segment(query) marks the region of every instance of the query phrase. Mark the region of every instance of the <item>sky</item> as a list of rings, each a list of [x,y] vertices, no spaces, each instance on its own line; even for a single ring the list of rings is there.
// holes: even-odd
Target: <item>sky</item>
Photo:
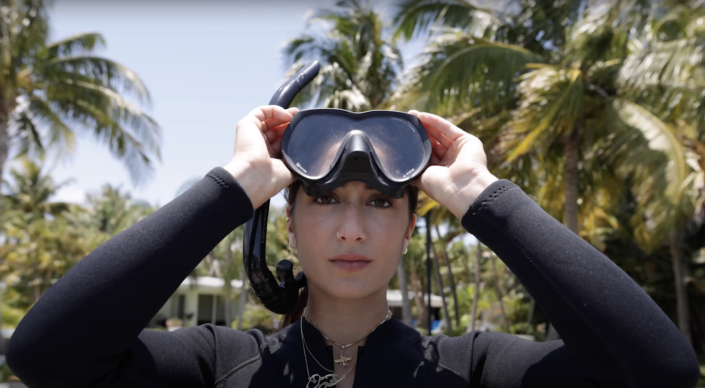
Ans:
[[[100,32],[108,45],[97,54],[121,63],[137,73],[150,91],[152,104],[144,110],[157,120],[162,129],[161,162],[156,162],[152,179],[138,187],[132,186],[125,166],[108,152],[107,147],[94,141],[90,136],[78,136],[76,151],[71,159],[47,166],[56,182],[73,179],[72,183],[62,188],[52,200],[82,203],[86,193],[97,192],[103,184],[108,183],[128,191],[136,198],[161,206],[171,201],[184,183],[195,178],[201,178],[214,167],[225,165],[232,157],[237,122],[251,110],[267,103],[284,78],[285,65],[280,52],[284,43],[305,31],[307,17],[313,9],[333,6],[335,2],[327,0],[262,1],[159,1],[57,0],[50,13],[51,35],[53,41],[84,32]],[[410,64],[422,48],[422,41],[402,45],[405,62]],[[393,3],[376,1],[375,6],[385,15],[391,15]],[[283,206],[286,201],[279,195],[272,200],[273,206]]]

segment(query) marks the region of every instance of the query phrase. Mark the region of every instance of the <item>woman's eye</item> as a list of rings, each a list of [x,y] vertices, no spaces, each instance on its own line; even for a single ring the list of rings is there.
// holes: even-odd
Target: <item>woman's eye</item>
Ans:
[[[391,207],[391,202],[386,199],[380,198],[376,198],[378,199],[374,199],[370,202],[373,206],[383,208]]]
[[[328,204],[332,204],[337,202],[332,196],[328,195],[323,195],[325,196],[316,197],[314,200],[315,203],[326,205]]]

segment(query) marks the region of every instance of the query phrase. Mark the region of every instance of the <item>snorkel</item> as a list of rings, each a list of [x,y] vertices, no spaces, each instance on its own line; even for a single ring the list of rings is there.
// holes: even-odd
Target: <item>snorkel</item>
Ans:
[[[254,212],[254,216],[245,225],[243,260],[246,273],[250,281],[251,286],[266,308],[277,314],[285,314],[293,310],[298,298],[299,290],[306,282],[303,272],[299,272],[295,277],[293,273],[293,263],[287,259],[279,261],[276,268],[277,280],[266,265],[266,238],[269,207],[270,201],[268,200]],[[275,93],[268,104],[288,108],[298,93],[318,75],[320,68],[318,61],[314,61],[311,65],[305,67],[284,83]]]

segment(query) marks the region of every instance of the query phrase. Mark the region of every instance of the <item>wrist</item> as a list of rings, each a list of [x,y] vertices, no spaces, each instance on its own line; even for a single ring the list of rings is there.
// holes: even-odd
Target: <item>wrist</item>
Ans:
[[[253,209],[257,209],[269,199],[266,182],[264,182],[262,174],[245,162],[233,160],[223,167],[228,172],[234,177],[245,192],[253,206]]]
[[[461,219],[475,200],[485,189],[498,180],[499,179],[492,174],[487,170],[485,170],[472,177],[469,181],[457,194],[448,208],[455,216]]]

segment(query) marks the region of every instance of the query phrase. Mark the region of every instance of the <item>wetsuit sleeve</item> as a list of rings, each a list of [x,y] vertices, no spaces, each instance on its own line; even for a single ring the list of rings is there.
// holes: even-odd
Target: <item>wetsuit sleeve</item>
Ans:
[[[250,200],[234,178],[224,168],[216,167],[192,188],[152,214],[118,234],[97,248],[63,276],[33,307],[19,324],[10,341],[7,362],[14,373],[30,388],[135,387],[211,387],[222,372],[215,357],[217,341],[227,335],[232,357],[245,357],[258,349],[253,338],[248,334],[207,325],[182,329],[172,332],[142,330],[193,269],[227,234],[250,218],[253,212]],[[231,365],[238,360],[227,360]]]
[[[561,336],[562,340],[537,343],[500,333],[472,333],[471,378],[474,386],[491,388],[522,387],[659,387],[688,388],[695,387],[699,374],[696,358],[691,348],[674,324],[642,289],[622,270],[595,248],[553,218],[511,181],[500,180],[489,186],[474,202],[462,219],[463,226],[497,254],[524,285]]]

